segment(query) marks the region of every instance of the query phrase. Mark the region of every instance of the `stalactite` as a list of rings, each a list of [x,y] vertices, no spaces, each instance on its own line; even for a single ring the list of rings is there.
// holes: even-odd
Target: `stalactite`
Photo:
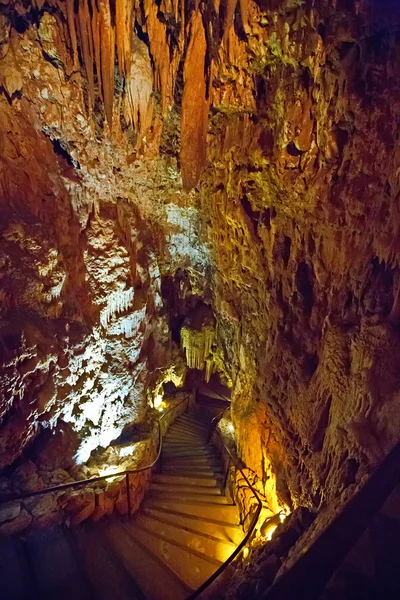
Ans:
[[[181,149],[182,176],[184,188],[188,190],[196,185],[206,162],[206,144],[208,109],[206,97],[205,65],[206,47],[206,38],[201,13],[198,11],[193,13],[190,28],[190,39],[184,66],[184,89],[182,101]]]
[[[74,70],[78,69],[77,68],[78,62],[78,52],[77,37],[75,25],[74,12],[74,0],[67,0],[66,5],[68,26],[71,43],[72,52],[73,56],[73,60]]]
[[[237,0],[226,0],[225,5],[224,25],[223,28],[223,40],[226,40],[230,29],[233,23],[234,17],[235,12],[237,4]]]
[[[153,88],[153,73],[150,59],[146,45],[135,36],[132,43],[133,56],[131,62],[130,71],[127,77],[126,83],[125,107],[124,112],[127,122],[133,123],[137,131],[142,132],[146,131],[151,124],[152,114],[152,107],[151,96]]]
[[[244,31],[247,33],[249,32],[249,13],[248,0],[240,0],[240,8],[241,18],[243,26]]]
[[[112,128],[113,105],[114,93],[114,75],[115,53],[115,32],[111,22],[111,14],[109,0],[99,0],[100,16],[101,61],[101,70],[103,89],[103,95],[105,111],[110,129]]]
[[[161,92],[161,98],[162,112],[165,113],[169,105],[172,101],[172,85],[170,69],[171,69],[170,58],[170,52],[167,40],[167,31],[166,24],[161,22],[158,18],[158,8],[156,4],[153,0],[144,0],[144,8],[146,19],[146,27],[149,38],[151,52],[155,65],[155,85]]]
[[[78,15],[79,31],[84,65],[88,82],[89,109],[92,110],[95,98],[94,86],[93,57],[93,42],[89,9],[88,4],[88,0],[82,0],[79,4]]]
[[[116,0],[116,29],[117,51],[117,55],[119,68],[122,74],[127,75],[130,69],[131,53],[131,40],[133,28],[133,20],[134,0]]]
[[[98,83],[99,95],[104,102],[102,81],[101,64],[101,48],[100,25],[100,13],[97,7],[96,2],[93,6],[92,25],[92,30],[94,50],[96,69]]]
[[[130,306],[133,300],[134,296],[134,288],[130,288],[127,290],[123,290],[115,292],[108,298],[107,306],[101,311],[100,318],[101,325],[105,328],[107,327],[110,320],[117,314],[126,311]]]
[[[181,331],[181,338],[182,346],[185,351],[187,364],[189,368],[193,368],[201,370],[206,370],[206,380],[208,381],[212,373],[213,365],[212,347],[215,336],[215,331],[213,326],[205,326],[200,331],[192,329],[188,327],[183,327]]]

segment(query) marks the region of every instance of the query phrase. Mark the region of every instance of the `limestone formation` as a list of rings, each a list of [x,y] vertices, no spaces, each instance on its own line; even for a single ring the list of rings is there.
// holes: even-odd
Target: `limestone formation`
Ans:
[[[399,3],[395,0],[249,0],[234,1],[133,0],[1,0],[0,9],[0,469],[10,468],[11,478],[0,479],[0,489],[44,486],[67,477],[84,478],[85,467],[131,427],[145,422],[168,381],[184,386],[186,370],[198,369],[197,380],[217,374],[232,386],[231,417],[239,456],[269,503],[290,509],[335,512],[400,438],[399,252],[400,96]],[[122,499],[99,490],[73,512],[75,523],[90,510],[97,520]],[[17,504],[8,509],[22,527],[32,518],[29,509]]]

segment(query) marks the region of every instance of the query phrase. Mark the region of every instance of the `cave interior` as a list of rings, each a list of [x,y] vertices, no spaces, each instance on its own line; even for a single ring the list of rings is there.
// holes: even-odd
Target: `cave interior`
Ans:
[[[310,600],[392,600],[400,598],[400,69],[400,2],[396,0],[0,0],[0,598],[6,600],[181,600],[284,600],[298,597]]]

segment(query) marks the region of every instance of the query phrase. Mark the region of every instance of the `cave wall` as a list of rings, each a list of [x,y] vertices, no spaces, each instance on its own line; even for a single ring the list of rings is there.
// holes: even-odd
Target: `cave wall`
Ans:
[[[214,72],[208,143],[209,168],[201,190],[206,235],[212,246],[212,259],[215,265],[215,300],[220,341],[233,361],[233,388],[232,411],[241,454],[246,464],[258,472],[268,488],[267,477],[276,476],[278,493],[287,504],[317,507],[329,502],[369,473],[399,438],[399,344],[397,291],[399,284],[399,99],[399,7],[394,2],[276,2],[242,3],[220,52],[222,67]]]
[[[0,469],[12,464],[42,431],[58,429],[59,435],[54,451],[65,456],[64,466],[87,461],[91,451],[116,439],[127,424],[143,421],[154,392],[167,372],[169,379],[182,383],[185,368],[182,354],[170,341],[167,315],[161,292],[162,278],[173,277],[178,267],[189,267],[203,275],[208,259],[206,250],[198,241],[196,232],[197,210],[183,201],[175,151],[171,150],[176,133],[162,137],[162,98],[155,96],[152,65],[147,45],[134,34],[131,22],[128,39],[134,49],[128,64],[106,78],[108,56],[103,55],[100,69],[91,74],[87,50],[97,53],[105,37],[94,46],[95,36],[87,43],[88,14],[81,14],[83,4],[74,12],[73,3],[2,3],[0,13],[0,262],[1,266],[0,323],[1,378],[0,383]],[[107,5],[102,4],[102,34],[107,33]],[[49,468],[60,461],[49,456]]]

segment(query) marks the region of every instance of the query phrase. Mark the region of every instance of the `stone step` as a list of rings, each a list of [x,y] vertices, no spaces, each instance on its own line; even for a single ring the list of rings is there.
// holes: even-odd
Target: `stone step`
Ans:
[[[164,444],[175,444],[184,443],[189,444],[206,446],[208,445],[205,439],[199,436],[197,437],[193,436],[189,436],[182,434],[180,437],[164,436],[163,441]]]
[[[202,457],[209,457],[217,459],[218,457],[214,451],[206,449],[202,450],[189,449],[185,450],[184,449],[180,450],[179,449],[173,450],[165,450],[163,449],[162,453],[163,457],[167,457],[167,458],[172,456],[177,457],[191,457],[195,458]]]
[[[182,503],[180,502],[188,503],[205,504],[208,506],[210,502],[214,505],[231,505],[232,503],[228,500],[226,496],[219,494],[205,494],[189,492],[179,492],[173,491],[169,492],[163,491],[150,490],[148,493],[148,499],[155,502],[165,500],[169,502]]]
[[[185,477],[161,473],[159,474],[154,474],[152,479],[152,483],[160,483],[169,485],[174,484],[197,486],[218,487],[218,480],[216,477],[202,476],[195,474],[190,477]]]
[[[186,433],[172,432],[164,436],[164,441],[191,441],[205,443],[204,438],[203,436],[194,435]]]
[[[172,570],[153,552],[142,542],[132,535],[125,525],[115,519],[110,519],[109,521],[99,524],[108,543],[126,569],[135,580],[143,592],[147,600],[184,600],[194,590]],[[114,598],[118,598],[117,592]]]
[[[150,487],[150,491],[162,493],[185,494],[198,494],[202,495],[207,494],[210,496],[221,496],[221,491],[219,487],[202,486],[196,485],[172,484],[166,484],[162,483],[152,482]]]
[[[166,441],[163,444],[163,450],[173,450],[173,451],[181,449],[185,450],[190,449],[195,451],[200,450],[205,450],[209,447],[205,444],[200,442],[180,441],[176,442]]]
[[[40,596],[47,599],[71,600],[71,598],[78,600],[87,600],[92,594],[89,584],[83,574],[76,556],[61,527],[53,527],[27,537],[25,544],[29,562],[34,573]]]
[[[186,421],[193,422],[193,423],[201,425],[206,426],[208,425],[209,421],[208,417],[202,417],[201,414],[197,413],[185,413],[180,415],[179,416],[175,422],[180,421]]]
[[[193,515],[182,513],[176,510],[153,506],[144,506],[141,513],[151,517],[160,519],[164,522],[170,524],[195,531],[206,535],[210,535],[228,543],[237,544],[244,538],[244,533],[240,526],[224,521],[220,521],[217,519],[213,519],[205,515],[201,516]]]
[[[142,543],[184,581],[191,587],[195,589],[211,576],[220,565],[220,561],[184,546],[178,542],[169,540],[157,532],[140,527],[136,522],[129,527],[130,534]]]
[[[165,466],[183,467],[192,471],[192,473],[195,473],[196,469],[201,466],[211,468],[220,468],[221,464],[220,461],[215,458],[203,457],[171,457],[169,458],[163,457],[162,464],[163,468]]]
[[[176,422],[172,427],[171,425],[171,430],[173,431],[177,429],[183,429],[186,431],[190,431],[195,433],[196,434],[203,435],[207,434],[209,430],[208,426],[199,425],[199,424],[193,422],[187,421],[179,421],[181,422]]]
[[[168,474],[189,477],[193,476],[194,470],[186,466],[164,465],[162,470],[164,474]],[[196,466],[196,474],[203,475],[208,475],[212,477],[216,477],[220,478],[224,476],[223,470],[218,467],[212,468],[208,466]]]
[[[196,430],[183,426],[178,425],[173,428],[170,429],[170,435],[176,435],[190,437],[188,436],[206,441],[208,437],[208,436],[207,432]]]
[[[192,527],[192,523],[186,519],[186,523],[183,525],[176,523],[166,521],[156,515],[145,514],[142,512],[135,517],[135,522],[150,531],[154,531],[160,534],[168,540],[177,542],[187,547],[192,550],[205,554],[222,562],[228,559],[228,558],[236,548],[236,544],[207,533],[199,531]]]
[[[160,508],[167,510],[177,511],[182,514],[197,516],[202,517],[205,515],[209,518],[214,519],[221,522],[225,522],[237,525],[240,523],[236,506],[230,505],[221,505],[216,503],[208,502],[187,501],[175,498],[168,499],[164,497],[155,499],[153,498],[146,498],[145,502],[147,507]]]
[[[177,420],[170,428],[171,431],[175,431],[179,429],[186,431],[188,431],[202,435],[207,434],[208,432],[208,427],[203,425],[198,424],[195,422],[181,420],[181,421]]]
[[[116,596],[124,600],[146,600],[146,597],[140,589],[136,582],[124,567],[114,552],[110,551],[110,547],[105,543],[105,539],[98,530],[97,526],[91,525],[84,525],[81,527],[75,528],[72,532],[82,565],[95,592],[96,600],[115,600]]]

